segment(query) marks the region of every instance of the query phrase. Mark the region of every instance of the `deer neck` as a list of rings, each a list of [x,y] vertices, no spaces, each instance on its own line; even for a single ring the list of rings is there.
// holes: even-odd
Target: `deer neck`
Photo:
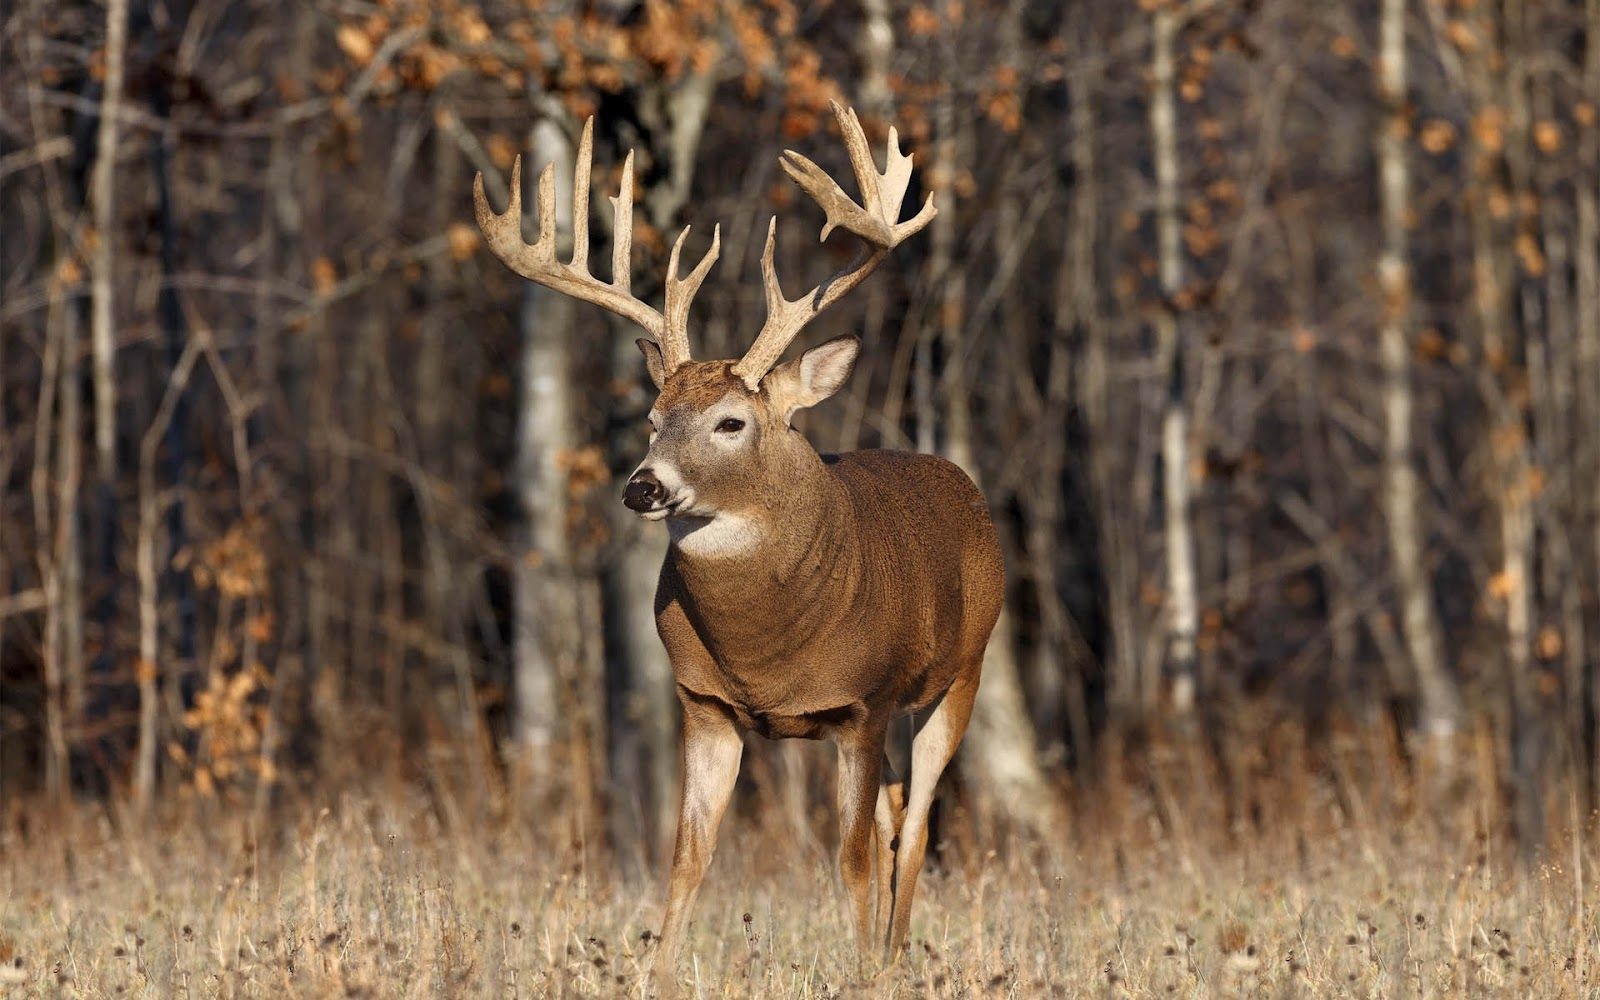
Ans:
[[[770,503],[727,514],[698,525],[672,525],[673,541],[669,555],[691,614],[718,659],[760,664],[821,632],[832,609],[848,603],[859,575],[855,549],[853,511],[841,485],[813,451],[802,476],[787,478]]]

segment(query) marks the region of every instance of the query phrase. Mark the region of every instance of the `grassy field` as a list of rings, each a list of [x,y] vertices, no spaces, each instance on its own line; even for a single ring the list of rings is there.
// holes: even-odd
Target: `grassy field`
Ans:
[[[798,848],[742,816],[729,821],[699,904],[680,973],[689,994],[708,997],[973,996],[1590,996],[1597,938],[1593,877],[1574,876],[1574,853],[1521,875],[1481,837],[1454,844],[1403,829],[1269,838],[1228,848],[1131,835],[1119,847],[1076,830],[1077,851],[1049,858],[952,846],[936,862],[916,903],[911,953],[897,967],[872,975],[856,971],[840,892],[826,845]],[[524,822],[446,832],[419,803],[391,796],[381,801],[346,800],[255,834],[244,819],[217,806],[163,832],[124,837],[105,816],[85,813],[47,824],[16,812],[0,840],[0,992],[20,996],[643,996],[660,906],[658,878],[620,876],[573,842]]]

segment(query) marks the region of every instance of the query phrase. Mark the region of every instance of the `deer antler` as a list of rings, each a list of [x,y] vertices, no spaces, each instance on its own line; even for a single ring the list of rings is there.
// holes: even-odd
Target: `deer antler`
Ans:
[[[866,245],[849,265],[797,300],[786,300],[776,274],[774,263],[776,217],[771,220],[762,260],[763,277],[768,316],[754,343],[732,369],[752,392],[810,320],[862,282],[899,243],[923,229],[937,213],[931,192],[917,215],[904,223],[897,221],[912,172],[912,159],[900,152],[897,132],[889,129],[885,169],[880,175],[855,112],[831,101],[862,196],[862,205],[852,200],[827,173],[805,156],[787,149],[781,157],[782,168],[823,210],[827,218],[820,237],[824,242],[835,227],[842,227],[860,237]]]
[[[685,227],[672,248],[665,284],[665,312],[658,311],[631,294],[630,268],[633,196],[633,151],[626,157],[618,196],[612,199],[615,211],[612,282],[602,284],[588,269],[589,237],[588,231],[593,118],[585,123],[576,162],[573,195],[573,247],[571,263],[562,263],[556,257],[554,164],[547,165],[538,180],[538,240],[527,245],[521,234],[521,196],[520,155],[513,163],[507,212],[494,213],[487,200],[481,171],[474,182],[474,199],[477,222],[490,248],[505,265],[524,277],[580,300],[590,302],[628,319],[645,329],[659,343],[667,373],[690,359],[687,325],[690,304],[720,252],[720,225],[714,231],[712,245],[699,264],[683,280],[678,278],[679,257],[690,227]]]

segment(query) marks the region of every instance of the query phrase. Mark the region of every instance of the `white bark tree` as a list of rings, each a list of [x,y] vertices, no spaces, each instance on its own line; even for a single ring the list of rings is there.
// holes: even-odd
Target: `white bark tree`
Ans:
[[[120,106],[123,88],[127,17],[127,0],[108,0],[106,14],[105,80],[99,115],[96,155],[91,182],[91,201],[96,239],[93,256],[91,333],[95,395],[96,470],[101,484],[109,488],[116,478],[116,425],[115,332],[113,327],[115,191]]]
[[[1384,431],[1382,500],[1401,613],[1401,628],[1417,684],[1420,730],[1431,738],[1447,742],[1458,726],[1460,709],[1453,682],[1443,666],[1430,577],[1423,556],[1422,527],[1419,522],[1417,476],[1413,463],[1413,389],[1411,383],[1411,273],[1409,255],[1410,172],[1408,162],[1408,135],[1406,27],[1407,0],[1383,0],[1377,81],[1384,112],[1378,126],[1378,150],[1383,249],[1377,266],[1383,296],[1380,338]]]
[[[525,534],[515,571],[514,680],[513,737],[536,785],[548,779],[561,725],[560,684],[577,663],[580,653],[578,605],[567,522],[569,491],[566,462],[577,448],[577,428],[573,410],[573,299],[529,281],[524,289],[521,316],[523,343],[521,397],[518,422],[516,476]],[[574,146],[560,124],[547,112],[531,129],[527,178],[537,178],[547,163],[555,165],[558,247],[570,244]]]
[[[1151,94],[1149,123],[1154,154],[1159,287],[1164,300],[1155,318],[1159,367],[1167,379],[1161,418],[1165,555],[1167,574],[1167,617],[1166,668],[1171,680],[1170,703],[1175,712],[1184,713],[1192,709],[1196,693],[1196,638],[1198,619],[1196,568],[1192,523],[1189,446],[1190,422],[1186,404],[1185,366],[1186,352],[1177,300],[1185,282],[1179,210],[1178,143],[1174,87],[1176,42],[1183,14],[1176,0],[1158,2],[1152,14]]]

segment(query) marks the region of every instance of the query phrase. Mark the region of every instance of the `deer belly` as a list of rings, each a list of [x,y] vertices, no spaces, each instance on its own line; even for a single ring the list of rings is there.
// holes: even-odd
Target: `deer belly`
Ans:
[[[767,739],[825,739],[838,727],[855,716],[854,708],[850,706],[800,714],[788,714],[762,711],[733,703],[732,708],[741,726]]]

